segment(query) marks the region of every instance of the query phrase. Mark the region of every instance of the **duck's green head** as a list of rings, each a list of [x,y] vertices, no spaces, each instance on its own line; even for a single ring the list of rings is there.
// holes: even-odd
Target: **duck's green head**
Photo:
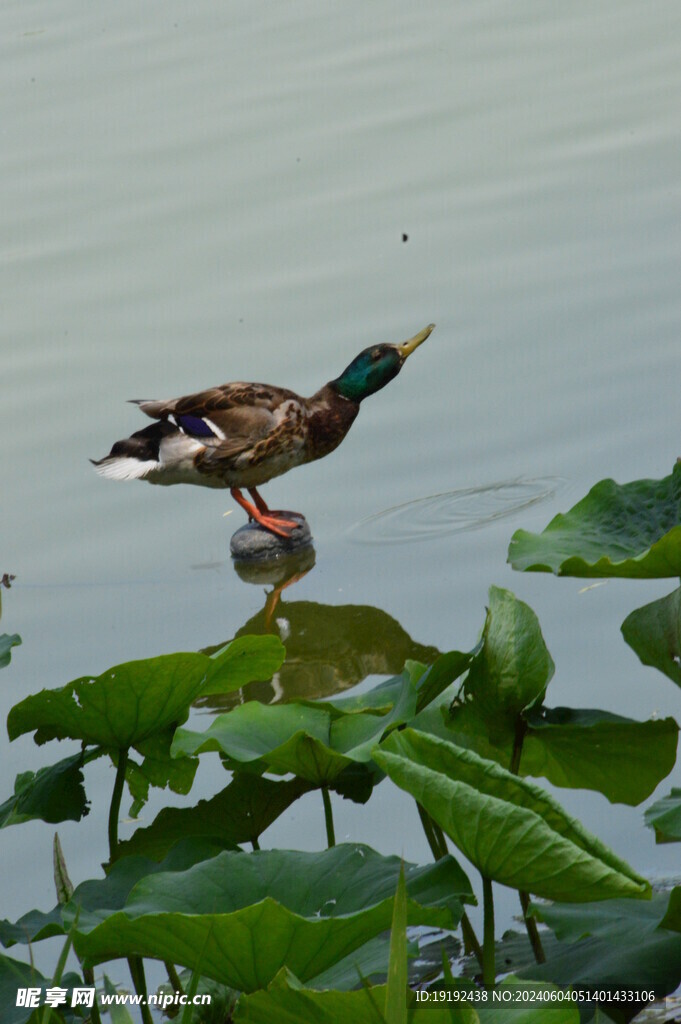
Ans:
[[[387,385],[400,371],[407,357],[429,337],[435,325],[430,324],[411,339],[400,344],[381,344],[369,347],[360,353],[331,385],[341,396],[358,403]]]

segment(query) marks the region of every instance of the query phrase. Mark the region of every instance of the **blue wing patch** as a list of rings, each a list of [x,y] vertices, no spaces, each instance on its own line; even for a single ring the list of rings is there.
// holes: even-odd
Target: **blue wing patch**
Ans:
[[[187,434],[194,437],[216,437],[214,431],[199,417],[188,415],[175,416],[178,426]]]

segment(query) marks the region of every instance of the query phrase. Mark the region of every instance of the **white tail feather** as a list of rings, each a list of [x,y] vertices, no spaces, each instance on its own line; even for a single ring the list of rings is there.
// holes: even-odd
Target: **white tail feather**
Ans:
[[[154,460],[141,461],[132,457],[114,456],[94,465],[95,470],[100,476],[119,481],[145,478],[151,472],[159,468],[159,462]]]

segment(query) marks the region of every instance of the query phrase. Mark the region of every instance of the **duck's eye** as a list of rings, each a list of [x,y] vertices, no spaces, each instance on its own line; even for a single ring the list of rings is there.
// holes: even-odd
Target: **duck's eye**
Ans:
[[[372,361],[374,362],[378,361],[381,357],[381,351],[378,349],[372,351],[371,356]]]

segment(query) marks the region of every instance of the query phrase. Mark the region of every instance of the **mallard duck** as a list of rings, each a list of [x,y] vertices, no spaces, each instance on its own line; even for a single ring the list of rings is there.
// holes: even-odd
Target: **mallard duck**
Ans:
[[[269,531],[287,539],[300,524],[282,510],[270,510],[256,488],[295,467],[324,457],[340,445],[357,416],[362,400],[381,389],[399,373],[407,357],[428,338],[434,328],[433,323],[402,344],[377,344],[362,351],[337,378],[329,382],[310,398],[304,398],[287,389],[256,383],[234,382],[170,401],[134,400],[143,412],[157,422],[115,443],[106,458],[91,461],[100,475],[116,480],[142,479],[155,484],[187,483],[227,489],[249,517]],[[253,502],[246,500],[240,488],[247,488]]]

